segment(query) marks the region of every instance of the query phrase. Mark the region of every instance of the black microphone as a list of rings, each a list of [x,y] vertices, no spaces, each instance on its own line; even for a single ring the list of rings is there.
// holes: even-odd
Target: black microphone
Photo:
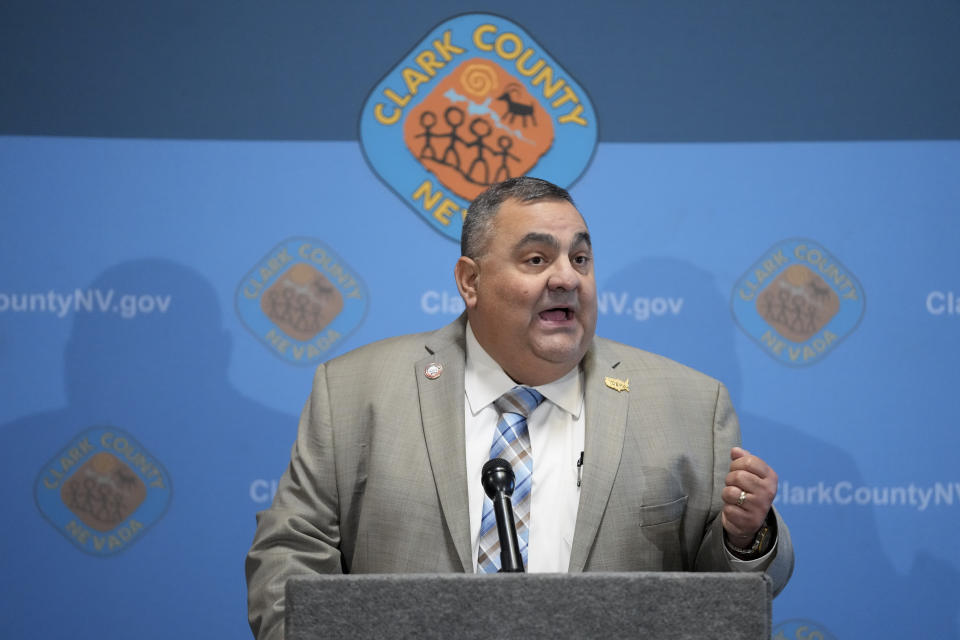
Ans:
[[[524,572],[523,560],[520,552],[511,499],[514,490],[515,476],[510,463],[501,458],[495,458],[485,463],[481,472],[481,481],[486,494],[493,501],[493,509],[495,514],[500,545],[501,567],[500,572]]]

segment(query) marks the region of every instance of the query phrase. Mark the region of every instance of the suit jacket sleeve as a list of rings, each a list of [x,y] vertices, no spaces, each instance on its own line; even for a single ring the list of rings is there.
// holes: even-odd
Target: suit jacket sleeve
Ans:
[[[308,574],[341,573],[341,565],[338,488],[333,450],[333,434],[325,366],[320,366],[315,375],[313,389],[301,416],[297,439],[294,445],[289,466],[281,479],[271,508],[258,514],[258,527],[246,561],[246,572],[248,588],[249,622],[255,636],[260,639],[283,640],[284,593],[285,583],[291,576]]]
[[[724,547],[722,521],[720,514],[723,504],[720,494],[725,485],[725,478],[729,470],[730,459],[729,454],[731,447],[740,445],[740,433],[738,421],[725,386],[720,385],[713,419],[714,449],[713,492],[711,514],[696,558],[695,571],[737,571],[736,560],[732,559]],[[772,579],[774,596],[782,590],[792,573],[794,562],[792,544],[789,531],[778,512],[774,509],[777,539],[775,548],[751,569],[764,572]]]

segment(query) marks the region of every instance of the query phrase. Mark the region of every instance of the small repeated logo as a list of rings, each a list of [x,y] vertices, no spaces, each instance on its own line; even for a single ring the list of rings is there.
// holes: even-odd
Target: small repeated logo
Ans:
[[[272,352],[290,363],[306,365],[318,364],[327,352],[357,328],[365,318],[368,302],[366,288],[354,271],[325,244],[314,238],[289,238],[276,246],[243,277],[236,291],[235,302],[237,313],[244,325]]]
[[[81,550],[95,556],[108,556],[123,550],[141,538],[146,530],[164,515],[172,496],[171,481],[164,467],[129,433],[112,426],[98,426],[85,430],[64,447],[40,472],[35,483],[35,499],[43,516]]]
[[[856,277],[822,246],[809,239],[788,239],[775,245],[753,264],[734,286],[732,297],[732,311],[737,324],[772,357],[784,364],[800,366],[813,364],[835,348],[840,341],[854,331],[859,323],[865,308],[864,292]]]
[[[446,21],[434,28],[374,87],[364,105],[360,121],[360,139],[370,167],[418,214],[445,236],[458,241],[463,218],[470,201],[492,183],[530,173],[568,187],[586,170],[597,144],[597,127],[595,111],[584,89],[521,27],[503,18],[487,14],[465,14]]]
[[[822,625],[814,621],[801,619],[794,619],[785,621],[777,624],[773,630],[773,640],[836,640],[835,636]]]

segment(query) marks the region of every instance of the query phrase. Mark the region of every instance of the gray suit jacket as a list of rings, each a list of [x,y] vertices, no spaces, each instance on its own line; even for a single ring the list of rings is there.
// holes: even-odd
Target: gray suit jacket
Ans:
[[[465,317],[435,332],[393,338],[357,349],[318,367],[288,469],[281,480],[272,507],[258,515],[258,528],[247,561],[250,625],[259,638],[282,638],[285,581],[291,576],[321,573],[472,572],[464,434]],[[719,382],[667,359],[597,337],[582,364],[585,376],[586,436],[582,486],[569,571],[731,571],[733,566],[722,542],[720,493],[729,467],[729,448],[740,443],[739,427],[725,388]],[[793,555],[789,532],[777,514],[778,545],[756,568],[770,574],[777,594],[792,573]],[[618,391],[605,384],[606,376],[629,381],[629,391]],[[441,377],[429,380],[423,372],[432,362],[444,366]]]

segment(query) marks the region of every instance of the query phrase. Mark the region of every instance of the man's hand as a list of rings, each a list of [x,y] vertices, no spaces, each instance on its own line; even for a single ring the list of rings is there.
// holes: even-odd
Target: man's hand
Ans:
[[[738,447],[733,447],[730,453],[731,461],[730,470],[725,479],[726,485],[722,492],[723,507],[722,512],[722,524],[730,542],[737,547],[747,548],[751,546],[771,507],[777,492],[778,476],[763,460]]]

